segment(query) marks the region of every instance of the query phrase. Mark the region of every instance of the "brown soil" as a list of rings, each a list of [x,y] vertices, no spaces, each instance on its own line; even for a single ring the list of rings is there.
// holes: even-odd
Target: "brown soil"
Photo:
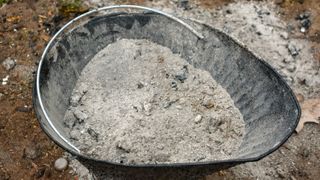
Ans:
[[[231,2],[233,2],[233,0],[196,0],[196,3],[197,1],[199,5],[206,8],[215,8],[220,6],[225,5]]]
[[[48,0],[36,1],[29,0],[25,2],[15,2],[5,5],[0,8],[0,64],[8,57],[16,59],[17,63],[15,67],[9,71],[0,66],[0,79],[4,78],[6,75],[10,75],[8,85],[0,85],[0,91],[3,95],[0,99],[0,179],[73,179],[68,169],[62,172],[54,171],[53,164],[56,159],[62,156],[63,151],[52,142],[43,132],[40,128],[32,108],[32,91],[33,73],[44,46],[50,37],[43,24],[43,22],[49,21],[56,13],[56,3]]]

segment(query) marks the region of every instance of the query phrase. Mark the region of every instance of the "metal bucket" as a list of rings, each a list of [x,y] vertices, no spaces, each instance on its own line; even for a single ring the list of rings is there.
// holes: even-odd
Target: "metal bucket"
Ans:
[[[227,168],[239,164],[252,161],[256,161],[270,154],[282,145],[294,131],[300,117],[300,108],[291,89],[275,70],[263,60],[255,55],[241,44],[224,33],[208,25],[193,21],[183,21],[172,16],[156,10],[139,6],[124,5],[120,6],[111,6],[93,10],[78,17],[66,24],[49,42],[41,58],[38,69],[33,94],[34,107],[40,123],[43,129],[50,138],[64,149],[75,156],[93,171],[105,171],[111,169],[126,174],[138,174],[154,176],[155,173],[161,174],[165,173],[170,177],[170,173],[197,174]],[[233,159],[219,161],[167,164],[159,164],[127,165],[91,158],[84,155],[70,142],[68,134],[63,124],[63,119],[65,112],[69,106],[69,98],[79,76],[82,70],[95,54],[105,47],[121,38],[132,39],[146,39],[169,48],[175,53],[179,54],[195,67],[209,71],[214,79],[226,89],[243,115],[245,123],[245,135],[241,146]],[[141,13],[105,13],[111,10],[124,8],[145,10]],[[192,24],[196,29],[192,28],[189,24]]]

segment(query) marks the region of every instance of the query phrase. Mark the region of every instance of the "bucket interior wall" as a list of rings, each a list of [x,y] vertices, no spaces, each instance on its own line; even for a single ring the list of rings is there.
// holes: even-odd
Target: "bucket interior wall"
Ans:
[[[227,35],[205,25],[201,25],[201,31],[206,38],[202,41],[190,31],[180,24],[165,17],[154,14],[125,14],[119,15],[95,17],[60,37],[50,48],[44,59],[41,71],[40,85],[41,97],[46,111],[51,121],[62,135],[68,139],[68,133],[63,124],[63,117],[69,105],[69,98],[79,76],[82,70],[94,55],[103,48],[121,38],[134,39],[146,39],[170,48],[175,53],[179,54],[191,64],[198,68],[209,71],[215,80],[226,89],[243,115],[246,126],[246,132],[242,145],[237,153],[237,158],[254,158],[265,153],[283,141],[296,125],[295,121],[299,115],[298,107],[289,87],[285,84],[273,70],[247,50],[242,47]],[[46,119],[42,118],[41,122],[45,128],[48,128],[48,133],[65,147],[72,151],[71,147],[67,145],[51,130]]]

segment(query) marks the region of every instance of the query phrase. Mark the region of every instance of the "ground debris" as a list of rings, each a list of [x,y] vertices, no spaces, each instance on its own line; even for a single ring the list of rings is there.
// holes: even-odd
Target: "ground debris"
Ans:
[[[31,145],[25,148],[23,152],[23,157],[33,160],[37,159],[41,154],[41,152],[39,148],[37,147],[39,146],[37,146],[33,144],[34,145]]]
[[[16,64],[16,60],[12,58],[9,57],[7,58],[2,62],[2,66],[8,71],[14,68]]]
[[[290,54],[294,57],[298,55],[299,55],[299,50],[293,43],[289,43],[287,46],[288,49]]]
[[[317,99],[309,99],[304,101],[301,105],[302,112],[300,120],[298,125],[296,129],[295,129],[298,134],[303,128],[305,123],[314,123],[319,124],[320,114],[320,100],[319,98]]]

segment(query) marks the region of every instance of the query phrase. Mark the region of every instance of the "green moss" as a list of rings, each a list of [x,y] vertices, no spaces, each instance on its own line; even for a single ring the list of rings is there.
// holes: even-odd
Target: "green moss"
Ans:
[[[71,14],[83,13],[84,12],[88,10],[88,8],[84,6],[83,1],[81,0],[59,0],[59,10],[63,15],[67,16]]]
[[[4,4],[9,2],[9,0],[0,0],[0,6],[2,6]]]

